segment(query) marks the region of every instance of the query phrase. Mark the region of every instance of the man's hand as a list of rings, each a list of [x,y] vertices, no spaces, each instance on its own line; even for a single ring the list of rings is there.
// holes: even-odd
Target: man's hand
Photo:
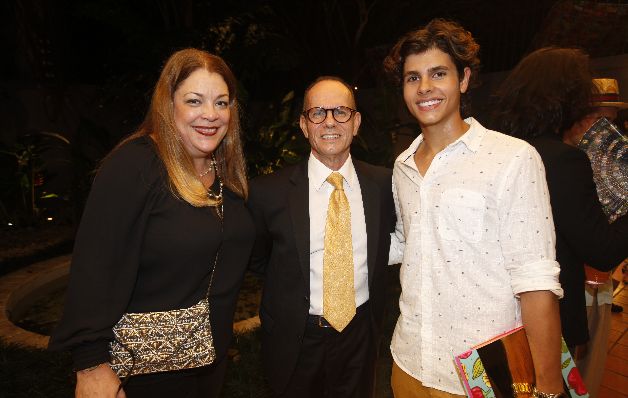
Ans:
[[[563,380],[561,370],[561,328],[557,297],[551,291],[533,291],[520,294],[522,319],[528,339],[534,365],[537,391],[548,393],[558,393],[563,392]]]
[[[120,380],[118,377],[107,363],[103,363],[92,369],[81,370],[76,373],[77,377],[77,381],[75,393],[75,398],[127,398],[122,388],[118,391],[120,384]]]

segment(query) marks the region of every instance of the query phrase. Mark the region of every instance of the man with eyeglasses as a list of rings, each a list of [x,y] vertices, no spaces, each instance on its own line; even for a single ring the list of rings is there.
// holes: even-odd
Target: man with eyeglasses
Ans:
[[[264,367],[271,387],[278,397],[372,397],[375,378],[375,361],[380,338],[380,326],[384,308],[387,264],[391,233],[395,225],[394,205],[391,189],[391,170],[352,159],[350,152],[351,142],[358,132],[361,120],[351,87],[338,77],[324,76],[317,79],[306,89],[300,126],[311,147],[310,157],[301,163],[253,180],[250,185],[249,206],[257,227],[257,239],[251,262],[251,268],[266,275],[260,313],[262,328],[262,352]]]

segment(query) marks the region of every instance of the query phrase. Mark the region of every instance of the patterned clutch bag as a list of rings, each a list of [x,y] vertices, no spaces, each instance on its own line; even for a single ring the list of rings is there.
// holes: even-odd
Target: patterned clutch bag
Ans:
[[[464,388],[469,398],[489,398],[532,397],[535,380],[534,366],[526,334],[523,327],[519,327],[485,342],[460,355],[455,356],[454,361]],[[573,359],[563,339],[561,347],[562,374],[565,388],[571,398],[587,398],[589,395]]]
[[[196,304],[188,308],[157,312],[137,313],[125,313],[113,329],[115,340],[110,343],[111,366],[118,376],[123,378],[134,375],[194,368],[211,364],[216,358],[210,322],[209,302],[207,298],[203,298]]]

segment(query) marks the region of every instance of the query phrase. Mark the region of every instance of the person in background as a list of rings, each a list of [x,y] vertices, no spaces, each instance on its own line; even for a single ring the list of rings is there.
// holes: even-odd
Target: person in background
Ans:
[[[611,312],[622,312],[622,307],[612,303],[614,286],[610,271],[603,272],[585,264],[585,294],[588,328],[590,339],[578,362],[578,366],[592,398],[597,397],[602,380],[607,356],[607,346],[611,323]],[[612,123],[616,122],[619,110],[627,108],[628,104],[619,100],[619,85],[615,79],[605,78],[593,78],[594,89],[591,98],[591,111],[583,120],[579,128],[570,129],[570,135],[564,142],[576,147],[591,124],[596,122],[599,118],[604,117]]]
[[[248,190],[241,142],[235,77],[222,58],[197,49],[186,49],[174,53],[165,64],[155,88],[147,115],[139,130],[122,141],[104,160],[94,181],[76,238],[64,315],[51,337],[50,350],[71,350],[77,377],[76,397],[218,397],[224,377],[237,297],[254,239],[253,224],[244,203]],[[124,387],[111,366],[110,344],[117,341],[112,330],[125,313],[146,313],[147,318],[158,317],[161,312],[190,308],[208,295],[215,356],[213,363],[205,366],[126,377]],[[199,329],[186,331],[185,342]],[[172,357],[167,355],[160,365],[167,365]],[[194,345],[184,350],[197,350]],[[142,337],[143,329],[136,332]]]
[[[401,262],[400,274],[402,290],[399,304],[401,312],[391,343],[393,362],[391,382],[395,397],[462,397],[464,391],[452,358],[498,335],[524,324],[534,364],[536,387],[529,384],[513,386],[513,392],[531,392],[540,397],[563,397],[558,299],[563,294],[558,279],[559,267],[555,259],[553,225],[543,165],[537,152],[526,142],[485,128],[473,118],[462,119],[461,103],[479,69],[479,46],[470,33],[456,23],[435,18],[420,30],[407,33],[395,45],[384,62],[385,68],[400,85],[407,108],[420,124],[421,134],[395,161],[393,176],[397,223],[391,245],[390,264]]]
[[[582,119],[578,121],[575,127],[566,130],[563,141],[572,146],[577,147],[584,134],[593,123],[599,119],[604,117],[612,123],[616,123],[618,116],[618,112],[622,109],[628,108],[628,104],[619,100],[619,87],[616,79],[604,78],[597,78],[592,79],[593,85],[593,90],[590,101],[591,109]]]
[[[496,96],[497,107],[493,118],[495,125],[515,136],[526,139],[536,148],[544,162],[556,232],[556,244],[557,258],[561,266],[560,281],[564,291],[564,298],[559,302],[563,337],[578,362],[583,357],[589,337],[585,297],[585,263],[600,271],[608,272],[628,257],[628,217],[624,215],[610,225],[598,198],[589,159],[585,153],[576,147],[587,130],[601,116],[616,112],[606,103],[592,98],[594,87],[591,77],[588,57],[582,50],[563,48],[542,48],[526,56],[514,69],[501,85]],[[585,366],[585,384],[594,395],[599,383],[586,383],[587,375]]]
[[[260,309],[263,366],[271,387],[278,397],[306,397],[364,398],[372,396],[375,382],[375,364],[380,340],[387,282],[386,273],[391,231],[394,227],[394,208],[391,188],[391,170],[352,159],[349,146],[358,132],[361,120],[351,87],[338,77],[324,76],[315,80],[305,91],[300,126],[311,147],[309,159],[269,175],[262,176],[251,181],[249,205],[256,226],[257,236],[251,263],[252,269],[264,274],[264,289]]]

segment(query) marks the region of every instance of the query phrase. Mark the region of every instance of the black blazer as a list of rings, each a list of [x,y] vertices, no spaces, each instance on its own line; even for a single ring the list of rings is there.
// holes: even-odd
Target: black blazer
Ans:
[[[589,340],[584,291],[585,274],[583,264],[587,264],[603,271],[610,270],[628,256],[628,216],[625,215],[609,225],[598,198],[594,182],[590,161],[583,151],[563,143],[558,136],[548,135],[529,140],[544,161],[556,233],[557,260],[561,266],[560,281],[565,297],[559,302],[563,336],[569,346],[583,344]]]
[[[252,270],[265,274],[265,280],[260,311],[262,327],[262,353],[264,366],[271,388],[281,392],[287,384],[296,364],[300,350],[309,310],[310,284],[310,239],[308,175],[307,160],[293,166],[287,167],[273,174],[259,177],[251,181],[248,204],[256,226],[257,236],[251,262]],[[369,301],[372,318],[372,328],[375,344],[379,344],[381,323],[385,304],[386,273],[390,242],[390,234],[394,229],[395,221],[394,204],[392,194],[392,174],[390,169],[370,165],[361,161],[353,160],[361,190],[366,222]]]

